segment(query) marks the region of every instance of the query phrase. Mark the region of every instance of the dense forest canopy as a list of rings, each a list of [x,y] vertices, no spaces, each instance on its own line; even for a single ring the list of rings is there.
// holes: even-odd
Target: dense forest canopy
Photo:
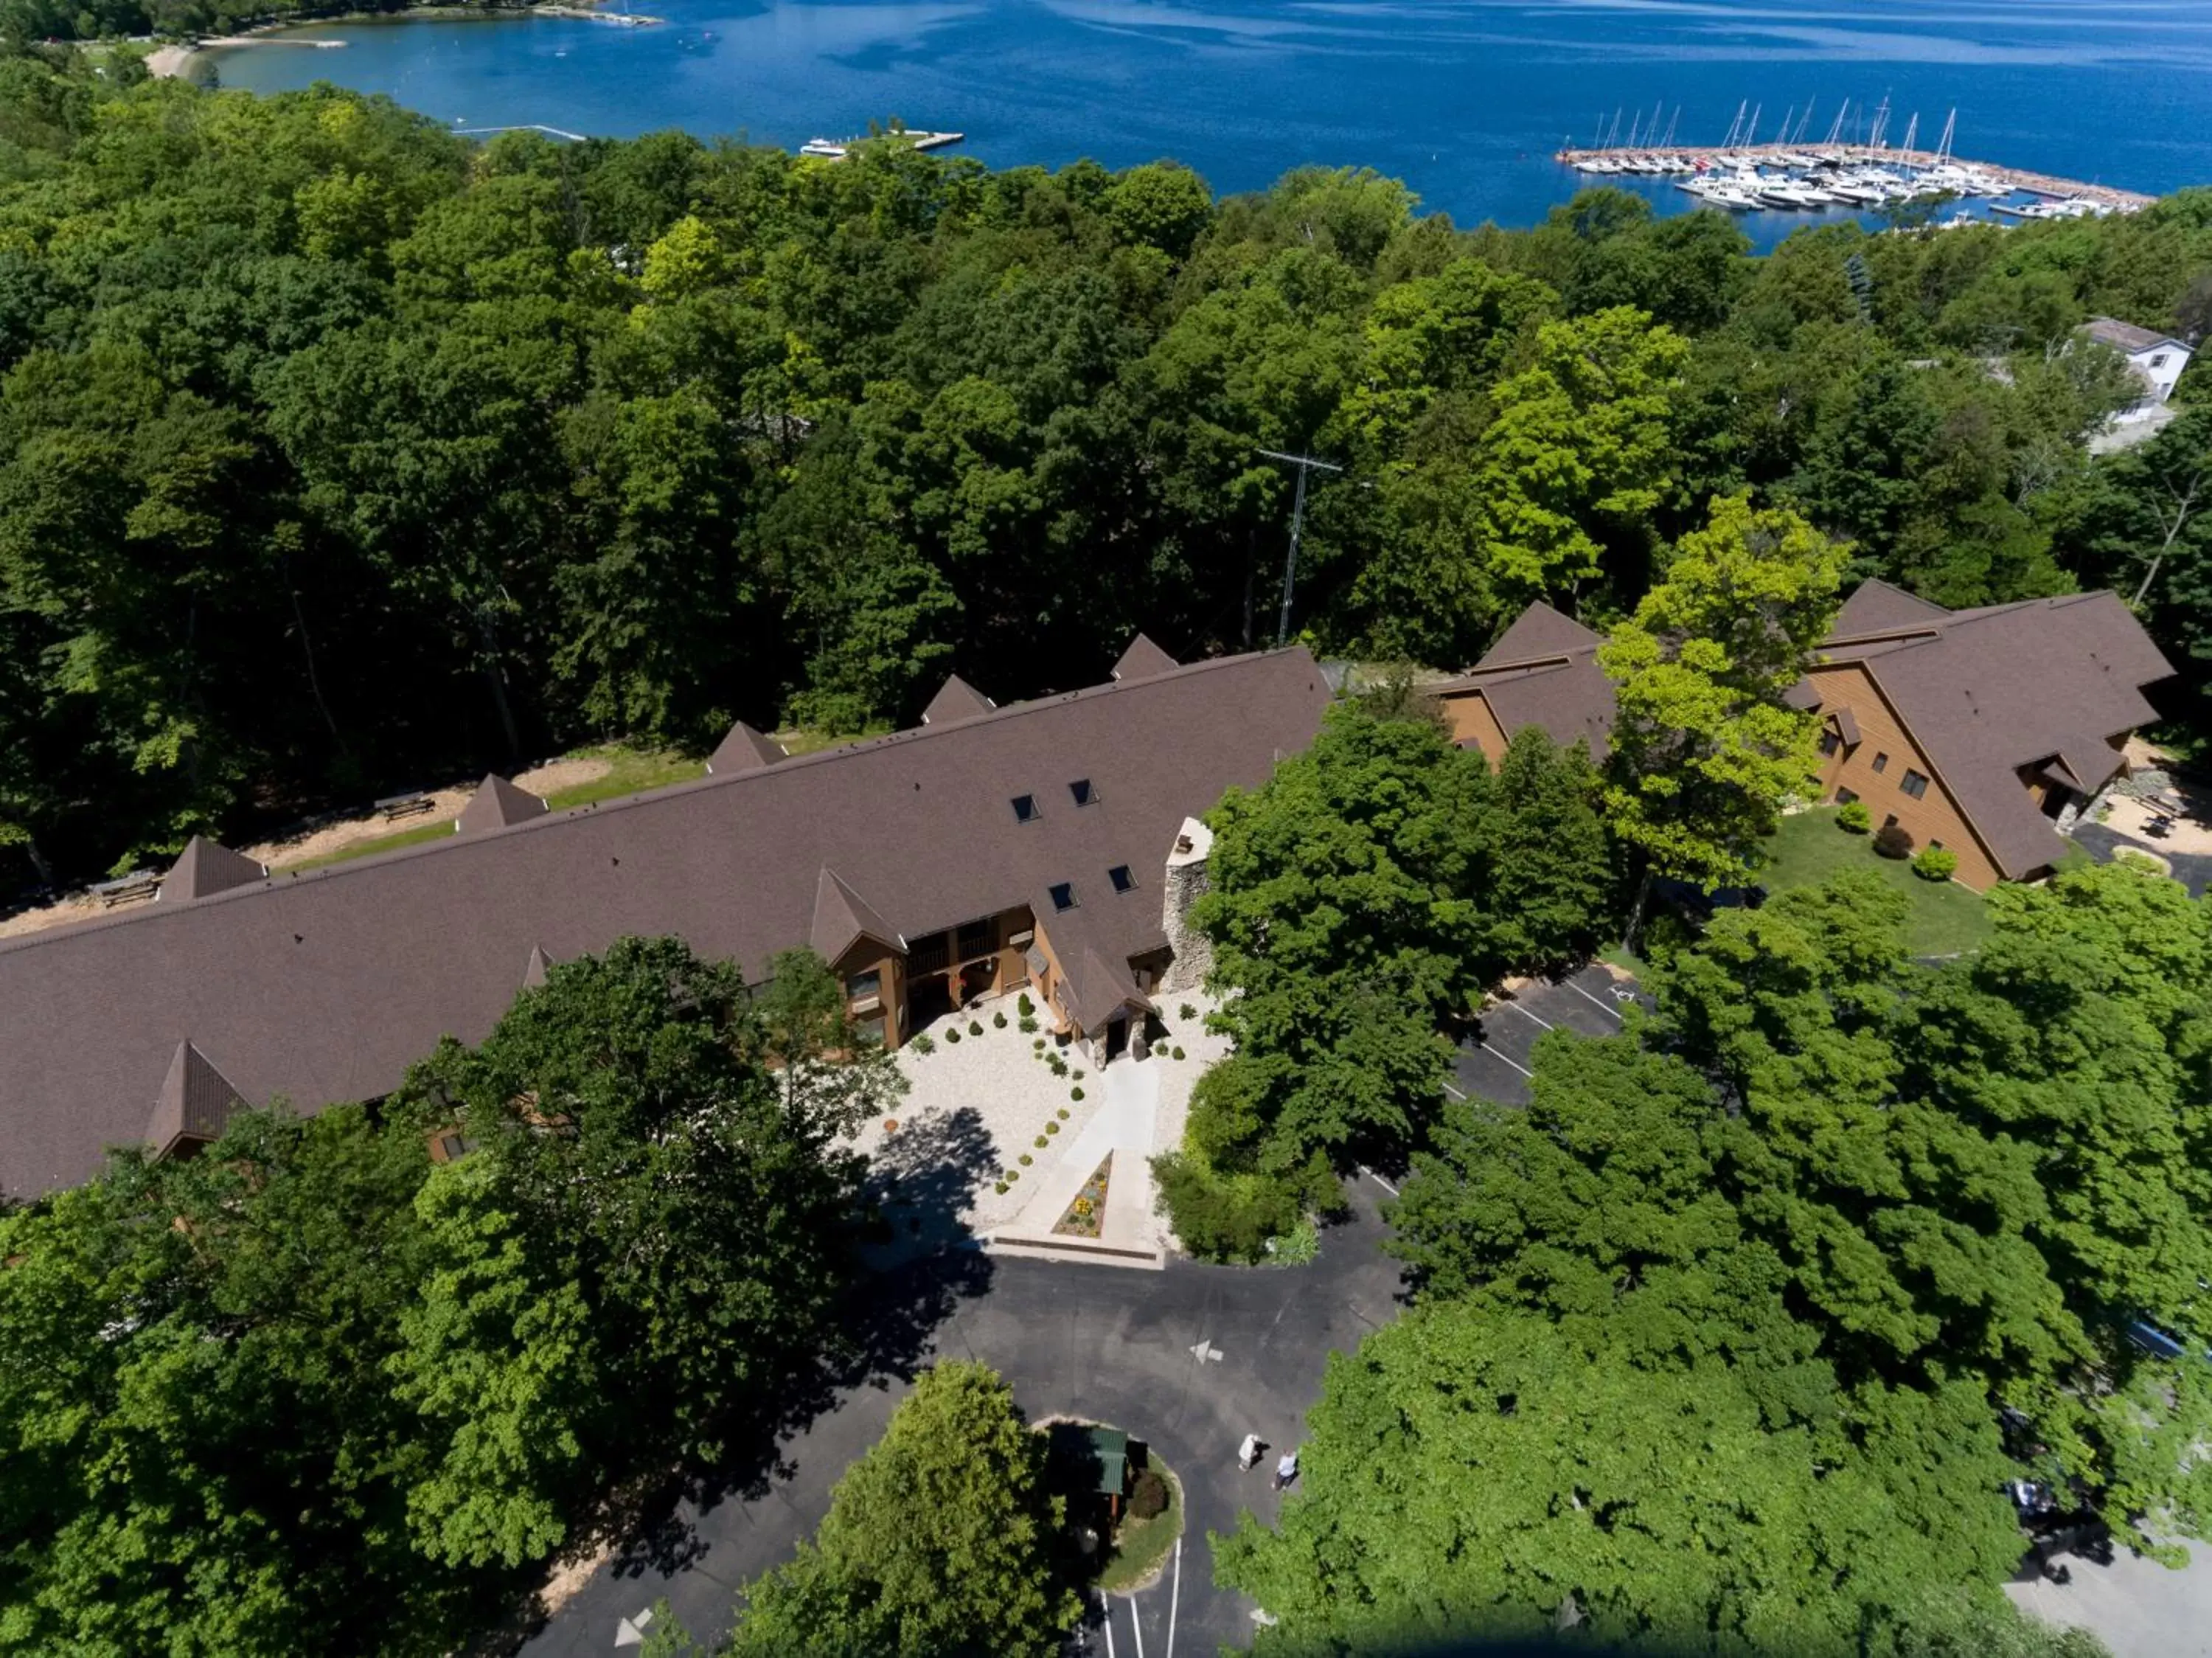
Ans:
[[[1271,641],[1292,480],[1261,448],[1314,450],[1347,468],[1312,492],[1291,626],[1321,650],[1460,666],[1540,595],[1605,626],[1630,613],[1715,499],[1745,492],[1853,543],[1851,576],[1879,573],[1950,606],[2141,580],[2164,550],[2146,612],[2177,661],[2211,649],[2201,513],[2172,527],[2168,489],[2209,447],[2202,414],[2123,461],[2092,463],[2081,440],[2129,392],[2115,357],[2068,341],[2091,313],[2186,331],[2212,310],[2212,192],[2109,221],[1883,236],[1848,226],[1805,231],[1763,259],[1716,213],[1653,220],[1638,198],[1592,191],[1529,230],[1457,229],[1371,172],[1302,170],[1262,194],[1220,201],[1179,166],[991,170],[883,143],[835,164],[672,133],[564,146],[521,134],[474,146],[391,104],[325,87],[269,100],[105,76],[58,52],[0,58],[0,818],[19,866],[69,878],[162,858],[183,843],[603,735],[696,746],[738,717],[850,730],[910,717],[951,670],[1005,698],[1096,680],[1138,627],[1182,656]],[[2172,711],[2194,716],[2196,662]]]

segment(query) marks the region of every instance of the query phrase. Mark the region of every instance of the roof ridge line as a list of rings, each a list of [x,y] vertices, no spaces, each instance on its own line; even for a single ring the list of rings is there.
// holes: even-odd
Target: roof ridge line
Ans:
[[[1304,651],[1304,644],[1291,645],[1187,662],[1167,673],[1124,682],[1113,680],[1016,703],[933,729],[917,726],[812,752],[769,765],[724,775],[711,774],[606,801],[554,808],[531,819],[468,834],[441,836],[422,843],[298,871],[272,871],[261,880],[167,909],[156,905],[37,930],[15,938],[0,938],[0,954],[9,954],[114,928],[138,924],[311,881],[336,879],[413,859],[491,847],[514,835],[546,832],[581,819],[617,813],[712,789],[732,787],[876,747],[975,729],[988,722],[1108,692],[1135,693],[1191,674]]]

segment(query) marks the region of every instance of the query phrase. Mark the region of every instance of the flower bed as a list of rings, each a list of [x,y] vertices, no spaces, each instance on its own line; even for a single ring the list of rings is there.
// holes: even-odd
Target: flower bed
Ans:
[[[1095,1238],[1100,1236],[1113,1157],[1109,1152],[1051,1230],[1056,1234]]]

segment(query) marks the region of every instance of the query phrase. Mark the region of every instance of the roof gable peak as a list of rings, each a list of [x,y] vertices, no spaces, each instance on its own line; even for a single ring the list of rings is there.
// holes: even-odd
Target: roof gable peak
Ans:
[[[786,751],[764,734],[741,720],[735,722],[708,760],[707,770],[711,776],[733,775],[773,765],[787,758]]]
[[[194,835],[161,884],[158,899],[172,902],[191,900],[264,880],[268,872],[264,865],[205,837]]]
[[[995,703],[983,696],[955,674],[951,676],[924,710],[921,720],[924,726],[945,724],[988,713],[996,708]]]
[[[1111,679],[1117,683],[1127,683],[1155,677],[1176,670],[1181,665],[1142,632],[1138,632],[1111,670]]]
[[[159,1158],[219,1139],[234,1112],[246,1108],[246,1100],[188,1037],[179,1044],[149,1118],[145,1137]]]
[[[509,826],[546,814],[550,809],[547,801],[527,792],[495,772],[488,774],[455,820],[456,832],[465,835]]]

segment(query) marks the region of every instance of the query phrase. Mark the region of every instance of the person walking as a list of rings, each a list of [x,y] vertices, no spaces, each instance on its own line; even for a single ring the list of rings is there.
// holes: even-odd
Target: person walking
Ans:
[[[1257,1464],[1263,1448],[1262,1442],[1255,1433],[1248,1433],[1241,1443],[1238,1453],[1240,1470],[1248,1472]]]
[[[1279,1459],[1273,1481],[1272,1489],[1279,1492],[1289,1487],[1297,1478],[1297,1460],[1295,1451],[1287,1451]]]

